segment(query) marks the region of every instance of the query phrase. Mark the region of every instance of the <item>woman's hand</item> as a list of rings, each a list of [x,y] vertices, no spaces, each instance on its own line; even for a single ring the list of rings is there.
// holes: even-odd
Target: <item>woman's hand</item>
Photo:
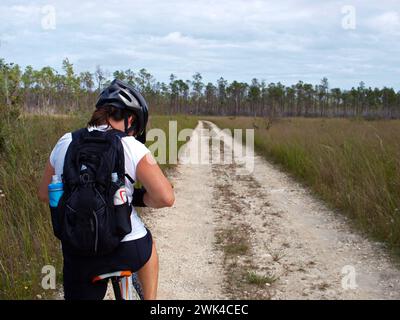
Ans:
[[[136,170],[136,175],[138,180],[140,181],[147,191],[144,196],[144,202],[147,206],[155,208],[170,207],[174,204],[175,198],[172,186],[163,173],[154,159],[150,152],[139,161]]]

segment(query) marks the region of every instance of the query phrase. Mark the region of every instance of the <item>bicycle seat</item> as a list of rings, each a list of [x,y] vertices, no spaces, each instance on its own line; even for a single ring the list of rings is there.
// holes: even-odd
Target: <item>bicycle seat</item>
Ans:
[[[132,272],[128,270],[124,270],[122,271],[117,271],[109,273],[102,274],[94,277],[92,280],[92,282],[96,282],[102,280],[117,277],[117,278],[130,277],[132,274]]]
[[[135,300],[133,299],[141,300],[143,299],[143,295],[141,287],[136,275],[129,270],[122,270],[103,274],[93,277],[92,282],[94,283],[98,281],[111,279],[113,289],[116,300]]]

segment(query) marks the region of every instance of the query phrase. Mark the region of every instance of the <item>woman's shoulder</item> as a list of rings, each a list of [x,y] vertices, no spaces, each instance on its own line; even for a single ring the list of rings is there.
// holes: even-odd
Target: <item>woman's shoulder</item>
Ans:
[[[71,132],[67,132],[60,138],[56,144],[51,152],[50,157],[50,162],[53,167],[55,167],[56,163],[57,160],[61,158],[63,159],[67,149],[69,145],[72,140],[72,136]]]
[[[59,145],[63,145],[67,143],[69,144],[72,140],[72,133],[70,132],[65,133],[63,136],[60,137],[55,146],[55,148],[61,146]]]
[[[134,159],[139,160],[146,154],[151,151],[144,145],[144,144],[137,140],[132,136],[126,136],[121,139],[124,148]]]
[[[68,132],[64,134],[59,140],[59,142],[61,141],[72,140],[72,133],[70,132]]]
[[[143,149],[147,149],[147,148],[144,144],[137,140],[136,139],[135,137],[131,136],[125,136],[121,138],[122,143],[123,141],[124,146],[126,146],[129,148],[133,148],[138,149],[136,148]]]

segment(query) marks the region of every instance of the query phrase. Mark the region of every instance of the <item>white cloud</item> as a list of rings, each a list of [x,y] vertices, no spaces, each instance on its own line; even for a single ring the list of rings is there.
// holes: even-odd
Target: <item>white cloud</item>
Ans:
[[[38,14],[40,11],[40,7],[36,5],[14,5],[10,7],[10,11],[15,13],[16,15],[21,16],[29,16],[33,14]]]
[[[399,35],[400,33],[400,16],[399,12],[395,11],[390,11],[379,15],[370,19],[368,25],[374,30],[385,33],[391,33]]]
[[[45,32],[41,27],[41,7],[50,3],[46,0],[22,1],[2,0],[0,7],[0,56],[23,65],[31,64],[38,67],[49,63],[59,70],[63,58],[68,55],[79,71],[87,69],[93,70],[98,63],[108,70],[146,67],[160,80],[167,81],[169,73],[177,73],[179,77],[189,77],[196,71],[202,72],[206,81],[215,81],[219,76],[246,81],[256,77],[291,83],[295,80],[302,79],[316,83],[324,76],[331,77],[334,84],[349,87],[364,79],[372,85],[398,85],[398,72],[392,65],[397,65],[400,48],[398,41],[400,25],[400,2],[393,0],[382,0],[378,2],[356,0],[342,1],[282,0],[278,1],[246,0],[168,0],[110,0],[106,2],[78,0],[58,0],[53,2],[57,15],[57,29]],[[341,28],[342,9],[343,4],[355,5],[357,14],[357,29],[348,31]]]
[[[182,35],[180,32],[172,32],[163,37],[151,37],[149,40],[155,44],[170,45],[189,46],[194,47],[192,46],[196,46],[199,44],[197,40],[191,37]]]

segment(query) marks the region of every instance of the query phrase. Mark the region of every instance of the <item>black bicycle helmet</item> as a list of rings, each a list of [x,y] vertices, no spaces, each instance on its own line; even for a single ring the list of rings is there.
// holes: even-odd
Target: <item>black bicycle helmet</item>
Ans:
[[[109,86],[100,93],[98,100],[96,104],[96,108],[99,108],[103,106],[108,105],[118,108],[132,111],[135,115],[136,119],[131,127],[128,127],[128,115],[126,115],[124,120],[125,126],[125,134],[134,131],[137,139],[143,143],[146,141],[146,127],[148,119],[148,107],[146,102],[142,95],[134,88],[130,85],[118,79],[114,79]]]

